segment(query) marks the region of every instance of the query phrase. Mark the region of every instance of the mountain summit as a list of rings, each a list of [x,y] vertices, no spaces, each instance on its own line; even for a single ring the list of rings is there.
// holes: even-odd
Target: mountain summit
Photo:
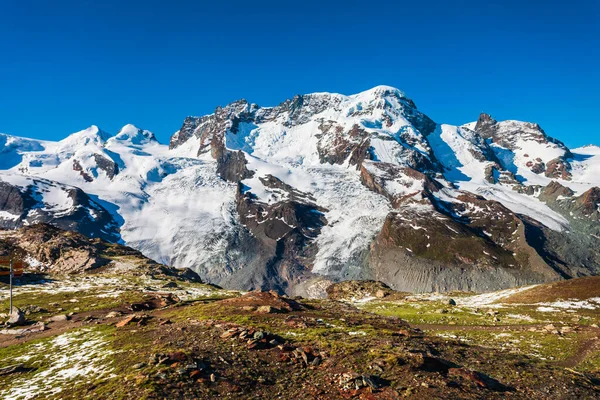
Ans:
[[[464,290],[487,291],[519,285],[600,273],[600,256],[596,251],[600,234],[599,214],[600,152],[595,146],[569,150],[562,142],[547,135],[538,124],[516,121],[498,121],[483,113],[476,122],[460,126],[437,123],[423,113],[402,91],[385,85],[353,95],[317,93],[296,96],[273,107],[263,107],[240,99],[205,116],[186,118],[167,146],[159,144],[152,133],[128,124],[113,137],[92,126],[57,143],[0,135],[0,226],[11,229],[40,221],[114,242],[123,242],[160,263],[193,269],[206,281],[237,289],[273,289],[291,294],[322,296],[328,283],[347,279],[377,279],[400,291]]]

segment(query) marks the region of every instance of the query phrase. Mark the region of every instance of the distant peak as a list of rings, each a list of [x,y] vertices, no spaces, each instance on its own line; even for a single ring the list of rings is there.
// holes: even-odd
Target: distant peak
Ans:
[[[102,130],[96,125],[91,125],[91,126],[83,130],[74,133],[70,135],[66,138],[60,141],[64,143],[75,144],[75,143],[85,145],[92,143],[97,143],[95,144],[101,145],[112,136],[110,134]]]
[[[150,142],[157,142],[155,135],[151,131],[141,129],[132,124],[127,124],[123,126],[119,132],[114,138],[116,140],[129,142],[136,145],[149,143]]]
[[[378,85],[366,91],[365,91],[361,93],[368,94],[372,94],[378,96],[384,96],[393,95],[401,97],[406,97],[405,93],[402,91],[394,87],[386,85]]]

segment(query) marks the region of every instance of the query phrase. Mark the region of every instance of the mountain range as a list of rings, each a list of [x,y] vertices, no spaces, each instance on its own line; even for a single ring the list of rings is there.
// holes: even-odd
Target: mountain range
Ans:
[[[439,124],[417,109],[416,104],[398,89],[382,85],[351,96],[331,93],[301,94],[274,107],[262,107],[242,99],[202,117],[187,117],[168,145],[159,143],[151,132],[127,124],[114,136],[93,125],[56,142],[0,134],[0,228],[11,229],[42,222],[94,238],[131,247],[158,263],[194,270],[205,281],[236,290],[272,289],[289,294],[320,297],[333,281],[374,279],[402,291],[494,290],[526,284],[600,274],[600,147],[592,145],[574,149],[547,135],[537,123],[497,120],[484,113],[475,121],[459,126]],[[38,265],[42,262],[29,254],[29,262]]]

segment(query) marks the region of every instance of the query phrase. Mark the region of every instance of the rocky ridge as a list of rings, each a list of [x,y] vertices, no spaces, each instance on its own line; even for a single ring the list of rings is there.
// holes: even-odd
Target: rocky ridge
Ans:
[[[327,283],[350,279],[378,279],[398,290],[488,290],[599,273],[600,259],[594,250],[598,236],[598,182],[594,174],[600,159],[594,147],[570,150],[563,143],[547,135],[537,124],[515,121],[498,121],[483,113],[476,122],[459,127],[433,123],[402,91],[384,85],[352,96],[324,93],[297,96],[274,107],[262,107],[240,99],[206,116],[186,118],[180,130],[172,136],[168,148],[157,143],[152,134],[129,125],[113,138],[93,126],[58,143],[40,142],[7,136],[1,151],[7,155],[0,174],[2,181],[0,222],[8,229],[35,222],[32,209],[43,210],[50,216],[39,220],[59,226],[61,218],[77,210],[91,210],[89,206],[66,202],[62,208],[54,206],[57,195],[46,196],[40,185],[74,185],[89,194],[97,209],[85,223],[60,226],[89,235],[127,244],[162,263],[195,269],[205,280],[236,289],[272,289],[285,293],[323,296]],[[43,193],[37,207],[29,205],[25,194],[35,189]]]

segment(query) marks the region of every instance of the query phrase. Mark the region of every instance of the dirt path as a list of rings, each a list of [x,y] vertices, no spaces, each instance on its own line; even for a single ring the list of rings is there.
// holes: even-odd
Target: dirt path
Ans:
[[[577,350],[575,353],[566,359],[557,363],[557,365],[562,366],[566,368],[571,368],[575,367],[584,361],[591,354],[600,350],[600,338],[598,335],[598,329],[594,329],[596,332],[590,332],[591,336],[579,342]]]
[[[447,331],[451,330],[470,331],[497,331],[514,330],[527,330],[531,328],[541,328],[549,324],[546,323],[542,324],[525,324],[503,325],[447,325],[435,324],[411,324],[412,327],[420,329],[424,331]]]
[[[557,362],[556,365],[568,368],[574,368],[586,359],[590,355],[600,350],[600,329],[580,324],[577,328],[580,335],[585,336],[585,339],[579,341],[576,352],[564,360]],[[506,325],[497,325],[493,326],[481,325],[458,325],[414,324],[410,326],[420,329],[424,331],[482,331],[490,332],[515,331],[524,331],[532,328],[542,328],[548,324]]]

